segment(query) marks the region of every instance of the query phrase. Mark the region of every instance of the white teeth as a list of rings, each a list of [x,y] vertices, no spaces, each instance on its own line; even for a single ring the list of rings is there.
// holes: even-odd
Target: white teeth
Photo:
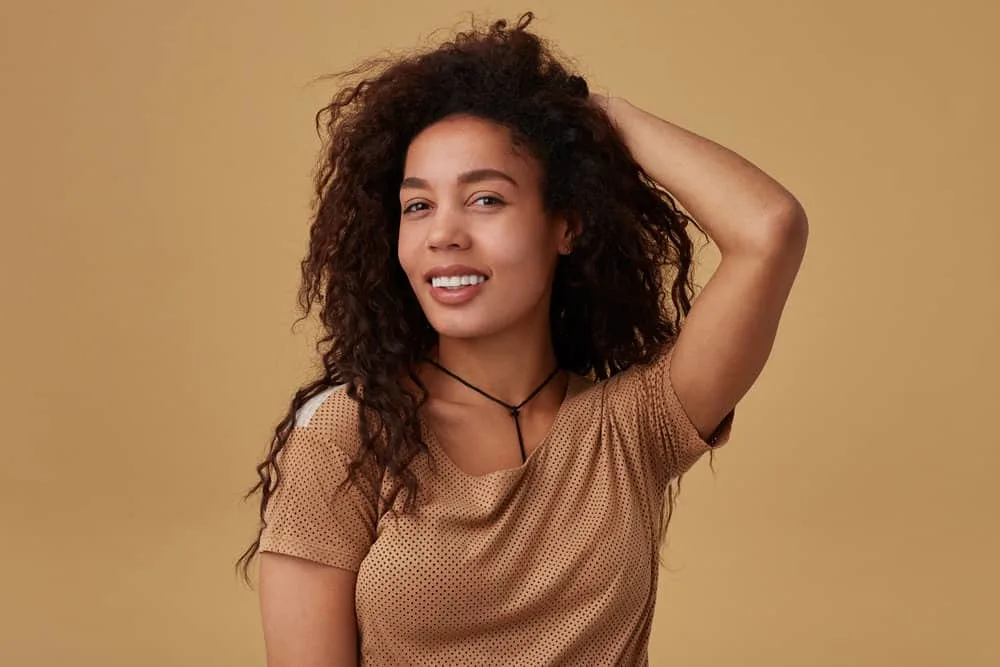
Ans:
[[[464,275],[462,276],[440,277],[433,277],[431,281],[432,287],[440,287],[452,289],[456,289],[465,286],[480,284],[486,280],[485,276],[479,275]]]

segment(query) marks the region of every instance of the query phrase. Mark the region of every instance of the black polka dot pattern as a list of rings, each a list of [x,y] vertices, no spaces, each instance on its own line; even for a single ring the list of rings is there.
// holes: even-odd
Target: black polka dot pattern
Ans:
[[[379,506],[375,492],[353,486],[339,493],[333,491],[346,476],[346,465],[357,448],[357,406],[340,388],[327,390],[300,410],[298,423],[279,461],[283,478],[268,508],[260,549],[293,555],[357,572],[356,603],[363,665],[645,665],[658,578],[659,513],[668,482],[688,470],[706,451],[729,441],[733,412],[706,443],[688,418],[668,381],[672,347],[648,365],[636,366],[600,384],[575,375],[548,435],[521,466],[474,477],[455,467],[425,423],[424,434],[431,456],[418,456],[411,465],[422,487],[417,513],[395,516]],[[382,492],[393,490],[386,480]]]

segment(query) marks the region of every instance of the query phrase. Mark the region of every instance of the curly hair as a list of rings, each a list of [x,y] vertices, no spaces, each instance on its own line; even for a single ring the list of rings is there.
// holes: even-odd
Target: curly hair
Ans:
[[[316,346],[324,367],[320,376],[297,391],[275,432],[266,458],[256,468],[259,479],[244,499],[261,491],[258,536],[236,563],[249,584],[248,568],[259,547],[267,504],[281,478],[275,460],[290,436],[299,407],[325,388],[344,383],[348,395],[358,402],[360,449],[349,467],[347,482],[378,485],[389,474],[406,490],[403,512],[414,509],[418,484],[408,465],[417,454],[427,451],[417,414],[427,395],[415,371],[438,337],[424,314],[395,254],[401,214],[398,196],[408,145],[424,128],[453,114],[468,114],[505,126],[543,167],[542,197],[546,211],[574,221],[573,253],[560,257],[552,289],[550,319],[555,355],[561,368],[600,382],[638,363],[646,363],[674,340],[691,305],[694,288],[690,275],[694,247],[686,231],[689,222],[705,233],[635,161],[604,109],[592,102],[586,81],[557,60],[547,42],[526,30],[533,17],[529,11],[512,26],[502,20],[461,32],[436,48],[404,56],[371,59],[337,76],[348,81],[316,115],[316,128],[325,144],[315,177],[314,213],[298,297],[303,319],[317,307],[324,332]],[[665,534],[680,479],[670,484],[660,519]],[[423,392],[419,397],[406,388],[406,376]],[[668,297],[663,283],[672,274]]]

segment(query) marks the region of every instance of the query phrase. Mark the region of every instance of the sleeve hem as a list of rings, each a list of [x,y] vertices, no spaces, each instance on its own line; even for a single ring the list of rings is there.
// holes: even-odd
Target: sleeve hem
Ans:
[[[273,534],[266,534],[261,536],[258,552],[269,552],[292,556],[326,565],[348,570],[358,573],[363,556],[359,557],[326,547],[321,547],[293,537]]]

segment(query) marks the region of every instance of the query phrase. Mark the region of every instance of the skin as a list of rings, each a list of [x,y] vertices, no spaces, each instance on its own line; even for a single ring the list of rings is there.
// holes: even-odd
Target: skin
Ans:
[[[357,665],[359,641],[354,599],[356,572],[277,553],[265,552],[260,555],[260,604],[268,667],[327,667],[331,665]]]
[[[549,311],[554,274],[560,252],[569,251],[572,230],[565,219],[549,215],[543,207],[542,167],[526,148],[515,143],[509,130],[491,121],[458,114],[431,125],[414,138],[408,150],[400,192],[401,216],[397,256],[427,317],[439,335],[439,345],[432,354],[446,368],[507,403],[520,404],[557,366],[550,333]],[[521,463],[510,416],[502,407],[427,365],[418,370],[432,397],[427,410],[442,441],[461,442],[470,424],[480,434],[500,431],[502,439],[477,446],[477,460],[468,457],[460,467],[478,472]],[[475,298],[461,305],[443,305],[432,298],[425,274],[434,266],[461,264],[478,269],[490,278]],[[527,404],[521,417],[527,453],[542,436],[565,394],[567,378],[562,372]],[[463,452],[451,451],[452,459],[463,459]]]

